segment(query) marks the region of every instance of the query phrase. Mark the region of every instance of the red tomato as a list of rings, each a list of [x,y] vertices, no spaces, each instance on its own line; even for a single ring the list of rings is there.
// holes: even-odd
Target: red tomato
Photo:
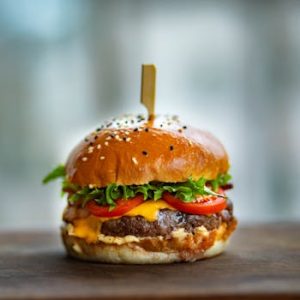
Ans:
[[[193,202],[186,203],[167,192],[166,191],[163,195],[163,200],[164,200],[170,205],[176,209],[183,212],[187,213],[200,215],[201,214],[211,214],[219,212],[226,208],[227,204],[225,198],[214,196],[200,196]]]
[[[139,195],[132,198],[127,199],[119,199],[115,201],[116,205],[116,207],[111,210],[110,211],[109,206],[103,206],[99,205],[94,201],[89,201],[86,206],[90,213],[98,217],[113,217],[120,216],[131,210],[135,207],[144,202],[144,199],[142,195]]]

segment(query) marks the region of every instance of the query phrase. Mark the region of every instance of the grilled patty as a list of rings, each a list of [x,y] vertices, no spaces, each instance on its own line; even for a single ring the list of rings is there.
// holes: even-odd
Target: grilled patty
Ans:
[[[103,223],[101,227],[101,233],[106,235],[113,236],[123,237],[127,235],[133,235],[139,237],[149,237],[160,236],[169,237],[172,231],[183,228],[188,232],[194,233],[196,227],[204,226],[209,231],[219,227],[222,222],[230,223],[233,219],[232,204],[229,200],[228,203],[227,208],[218,213],[209,215],[194,215],[167,209],[163,209],[159,211],[157,220],[153,222],[150,222],[141,216],[130,217],[126,216],[116,219],[109,220]]]

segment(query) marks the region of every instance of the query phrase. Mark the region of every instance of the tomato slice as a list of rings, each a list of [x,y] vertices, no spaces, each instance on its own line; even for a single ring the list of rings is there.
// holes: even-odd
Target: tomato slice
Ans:
[[[196,202],[191,202],[187,203],[177,198],[168,192],[165,192],[162,198],[170,205],[176,209],[183,212],[187,213],[200,215],[201,214],[211,214],[219,212],[226,208],[227,204],[225,198],[214,196],[200,196],[194,201]]]
[[[135,207],[141,204],[144,200],[143,195],[138,195],[134,197],[127,199],[119,199],[115,201],[116,203],[116,207],[111,210],[110,211],[109,206],[103,206],[99,205],[94,201],[89,201],[86,205],[87,209],[89,210],[92,215],[99,217],[113,217],[120,216],[131,210]]]

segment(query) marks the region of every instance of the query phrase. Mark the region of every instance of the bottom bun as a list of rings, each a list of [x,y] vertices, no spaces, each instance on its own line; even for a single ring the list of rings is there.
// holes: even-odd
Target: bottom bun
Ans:
[[[161,264],[188,261],[194,261],[215,256],[223,252],[228,241],[229,236],[236,226],[235,218],[230,224],[226,223],[222,223],[220,227],[209,232],[205,228],[201,228],[194,234],[176,234],[170,239],[166,239],[162,237],[155,237],[143,238],[139,241],[123,243],[107,243],[100,241],[93,243],[89,243],[84,239],[69,234],[68,225],[62,227],[62,238],[66,249],[69,255],[73,257],[88,261],[121,264]]]

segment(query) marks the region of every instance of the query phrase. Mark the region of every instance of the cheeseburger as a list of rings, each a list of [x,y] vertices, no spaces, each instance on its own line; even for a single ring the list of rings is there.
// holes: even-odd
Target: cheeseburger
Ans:
[[[107,121],[81,141],[70,154],[65,165],[60,165],[44,178],[44,184],[62,176],[62,192],[67,195],[67,205],[63,213],[63,224],[61,231],[63,241],[68,254],[79,259],[98,262],[132,264],[156,264],[198,260],[220,254],[224,249],[231,234],[235,229],[237,222],[234,216],[232,203],[225,192],[232,187],[227,153],[221,143],[212,135],[204,131],[182,124],[176,116],[164,116],[149,120],[142,116],[127,115]]]

